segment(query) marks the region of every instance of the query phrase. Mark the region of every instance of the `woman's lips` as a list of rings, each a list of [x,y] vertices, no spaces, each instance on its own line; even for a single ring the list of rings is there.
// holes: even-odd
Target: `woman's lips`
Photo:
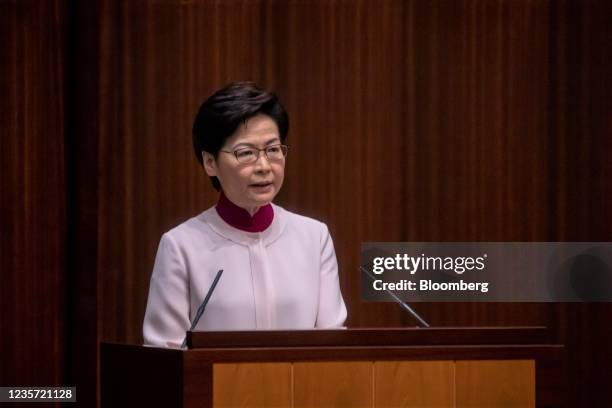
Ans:
[[[273,185],[270,181],[265,183],[259,183],[251,184],[250,187],[254,189],[257,192],[264,193],[270,191],[271,191]]]

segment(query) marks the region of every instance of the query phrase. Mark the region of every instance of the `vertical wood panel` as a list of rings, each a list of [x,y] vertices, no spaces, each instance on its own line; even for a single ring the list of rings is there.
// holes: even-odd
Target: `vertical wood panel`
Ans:
[[[374,407],[453,407],[455,403],[455,361],[412,361],[408,362],[374,362]]]
[[[293,407],[297,408],[304,407],[343,407],[368,408],[372,406],[373,396],[372,386],[373,382],[373,362],[314,362],[312,363],[294,363],[294,402]]]
[[[65,264],[64,103],[64,48],[65,1],[4,1],[0,2],[0,100],[0,271],[2,279],[0,287],[0,384],[4,386],[29,385],[63,386],[66,275],[64,269]]]
[[[217,408],[246,407],[292,407],[292,370],[291,363],[242,363],[238,364],[213,364],[213,407]]]
[[[99,313],[99,281],[106,278],[98,269],[99,249],[99,225],[110,222],[100,218],[99,196],[106,192],[99,187],[105,184],[105,168],[119,165],[105,153],[105,146],[100,143],[100,132],[105,130],[105,119],[99,115],[101,104],[114,101],[112,93],[101,92],[100,61],[101,50],[110,46],[100,34],[106,22],[107,3],[101,1],[89,2],[70,1],[67,7],[68,16],[66,45],[67,49],[66,85],[67,117],[66,129],[67,157],[66,163],[68,244],[67,253],[67,272],[69,279],[69,289],[67,317],[68,325],[66,382],[78,388],[78,406],[87,407],[98,406],[98,381]]]
[[[456,386],[456,406],[461,408],[478,407],[513,407],[520,408],[535,407],[535,361],[491,361],[457,361],[455,370]]]
[[[554,222],[550,227],[556,239],[567,241],[610,241],[612,234],[612,217],[609,207],[612,197],[612,163],[609,158],[612,147],[612,99],[610,95],[612,84],[612,35],[609,22],[612,14],[612,3],[594,0],[582,1],[565,0],[556,2],[551,14],[556,29],[552,31],[551,56],[551,85],[550,90],[552,106],[550,120],[551,148],[549,158],[552,175],[557,182],[549,189],[553,210]],[[555,307],[553,317],[558,338],[570,349],[568,366],[571,373],[570,382],[586,385],[577,387],[571,394],[568,406],[608,406],[612,404],[612,395],[609,391],[609,380],[612,376],[612,353],[609,348],[612,338],[612,332],[608,323],[612,310],[611,303],[560,304]]]
[[[411,12],[416,26],[407,32],[407,43],[414,44],[411,52],[415,67],[414,74],[406,79],[406,89],[418,103],[413,105],[412,150],[407,152],[414,163],[413,174],[403,186],[411,200],[406,203],[413,217],[406,222],[403,241],[526,241],[547,239],[549,202],[546,193],[548,165],[545,159],[547,154],[548,57],[549,3],[539,2],[415,2]],[[548,305],[522,304],[420,304],[416,307],[431,323],[443,325],[512,324],[547,324]]]

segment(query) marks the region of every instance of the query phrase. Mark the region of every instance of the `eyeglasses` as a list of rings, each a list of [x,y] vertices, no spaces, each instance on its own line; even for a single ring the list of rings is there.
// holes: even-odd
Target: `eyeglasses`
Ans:
[[[277,144],[275,145],[271,145],[261,149],[253,147],[246,147],[237,149],[233,151],[219,150],[222,152],[233,154],[239,163],[244,164],[250,164],[254,163],[259,159],[260,153],[263,151],[268,161],[282,161],[286,156],[288,152],[288,145]]]

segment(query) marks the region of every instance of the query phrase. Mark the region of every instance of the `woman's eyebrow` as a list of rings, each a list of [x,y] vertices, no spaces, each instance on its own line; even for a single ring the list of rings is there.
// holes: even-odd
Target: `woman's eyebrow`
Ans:
[[[279,137],[275,137],[271,139],[266,142],[265,145],[268,145],[276,143],[280,143],[280,139]]]
[[[255,144],[247,142],[241,142],[232,147],[235,149],[241,147],[249,147],[258,148]],[[279,137],[275,137],[271,139],[264,143],[264,147],[272,144],[280,143],[280,139]]]

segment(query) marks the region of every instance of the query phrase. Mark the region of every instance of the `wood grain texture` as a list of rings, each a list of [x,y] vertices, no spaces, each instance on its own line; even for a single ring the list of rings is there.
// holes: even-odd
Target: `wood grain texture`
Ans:
[[[372,406],[373,396],[372,384],[373,380],[373,367],[372,362],[305,362],[293,364],[293,371],[294,393],[293,407],[297,408],[304,407],[337,407],[368,408]]]
[[[447,346],[377,347],[339,347],[262,348],[256,353],[252,353],[253,348],[199,350],[194,355],[204,361],[213,361],[227,363],[238,363],[246,360],[254,362],[281,362],[292,361],[296,362],[319,361],[373,361],[374,359],[383,361],[408,360],[451,360],[455,359],[472,360],[494,360],[498,359],[517,360],[535,359],[549,365],[545,373],[551,376],[540,383],[549,391],[563,395],[567,384],[564,377],[563,366],[563,360],[566,356],[564,346],[536,345],[507,345],[481,346],[462,346]],[[551,372],[551,367],[561,367],[557,372]]]
[[[603,204],[612,198],[612,170],[604,152],[610,152],[608,103],[597,83],[610,83],[602,56],[612,56],[603,17],[609,9],[605,2],[545,1],[324,1],[256,1],[234,2],[192,1],[121,2],[105,0],[104,29],[101,35],[105,51],[100,60],[101,95],[99,152],[100,209],[99,213],[100,339],[139,342],[150,271],[159,237],[168,228],[211,205],[216,197],[192,156],[189,129],[197,106],[211,91],[232,80],[251,79],[277,91],[291,115],[286,183],[276,202],[285,207],[328,223],[334,239],[351,326],[391,326],[416,324],[395,305],[364,303],[360,298],[357,268],[361,241],[515,241],[609,239],[611,222]],[[601,386],[597,397],[578,384],[574,406],[607,397],[597,370],[607,370],[588,352],[587,343],[592,340],[602,355],[609,356],[597,326],[610,310],[608,305],[496,304],[417,304],[417,309],[434,325],[545,325],[553,328],[558,339],[575,347],[572,366]],[[581,335],[569,328],[582,327]]]
[[[234,380],[226,382],[238,395],[245,386],[252,395],[254,376],[236,372],[236,364],[257,367],[251,363],[294,363],[298,371],[294,371],[294,406],[304,395],[310,401],[308,406],[325,407],[347,406],[352,401],[343,394],[348,391],[361,396],[353,406],[407,406],[411,397],[403,398],[402,390],[415,388],[416,384],[404,383],[383,389],[402,399],[402,403],[393,403],[388,400],[375,405],[375,399],[364,402],[366,392],[357,386],[358,378],[346,379],[354,374],[360,377],[377,374],[372,363],[387,361],[381,365],[392,368],[391,377],[385,376],[387,380],[419,382],[418,378],[406,374],[406,367],[419,367],[418,372],[439,375],[443,365],[463,364],[467,359],[469,368],[476,371],[457,380],[468,391],[461,395],[464,400],[470,398],[471,403],[482,403],[486,406],[499,406],[498,403],[521,400],[520,394],[525,390],[515,385],[528,380],[537,380],[537,407],[560,407],[566,405],[554,396],[563,396],[563,385],[551,378],[559,378],[561,357],[557,346],[512,345],[476,346],[466,344],[444,348],[423,346],[376,347],[364,346],[342,347],[264,347],[176,350],[132,345],[103,343],[101,347],[102,367],[102,401],[104,407],[118,407],[138,405],[138,400],[147,405],[161,404],[190,407],[210,407],[213,402],[213,366],[218,364],[224,367],[220,372],[227,375],[238,374]],[[417,403],[417,406],[454,406],[455,393],[451,393],[451,404],[439,405],[440,395],[430,393],[431,401]],[[372,397],[381,381],[371,377],[370,382],[364,381]],[[537,374],[521,377],[516,371],[517,367],[528,367]],[[543,365],[558,370],[549,376],[542,376],[540,372]],[[260,386],[275,387],[277,382],[265,380]],[[422,388],[433,388],[434,381],[426,381]],[[492,372],[496,381],[482,382]],[[245,399],[235,400],[235,404],[254,403]],[[414,389],[414,395],[424,397],[421,389]],[[488,397],[489,403],[484,402],[483,396]],[[474,368],[481,361],[484,366]],[[452,383],[457,378],[452,372]],[[518,380],[511,374],[518,374]],[[281,375],[286,377],[286,370]]]
[[[374,362],[374,407],[453,407],[455,403],[455,363],[451,361],[414,361],[410,362]]]
[[[145,3],[109,3],[102,39],[107,46],[100,62],[102,91],[99,152],[105,165],[100,164],[100,212],[99,245],[102,302],[115,306],[101,308],[102,339],[138,341],[150,271],[159,237],[166,229],[213,204],[215,196],[191,152],[190,128],[197,105],[213,90],[230,80],[253,79],[277,91],[291,114],[292,125],[288,141],[292,148],[288,159],[286,183],[278,198],[279,205],[325,221],[332,231],[341,268],[341,282],[349,305],[349,325],[413,324],[394,305],[361,303],[357,267],[361,241],[444,240],[546,240],[550,229],[549,211],[548,138],[550,4],[546,2],[295,2],[161,2]],[[420,309],[434,325],[509,324],[548,324],[548,305],[472,305],[421,305]],[[117,304],[125,313],[120,319],[113,313]]]
[[[612,163],[608,158],[612,149],[612,123],[610,90],[612,86],[612,35],[608,17],[612,15],[612,3],[601,1],[576,1],[566,0],[558,3],[552,10],[551,16],[555,29],[552,33],[551,58],[551,100],[550,133],[552,142],[549,156],[551,176],[556,182],[550,185],[549,194],[553,206],[551,232],[555,239],[566,241],[610,241],[612,234],[612,216],[607,205],[612,200]],[[567,406],[606,406],[612,404],[612,395],[609,391],[609,380],[612,376],[612,354],[609,347],[612,341],[612,331],[606,321],[612,313],[612,303],[585,303],[581,304],[557,304],[550,318],[559,323],[553,325],[559,338],[572,350],[569,363],[570,381],[589,385],[575,387]]]
[[[99,302],[99,282],[108,278],[102,273],[98,273],[99,249],[99,227],[101,222],[99,196],[104,193],[99,189],[103,181],[97,176],[101,170],[101,165],[109,158],[102,156],[99,134],[103,121],[99,114],[101,100],[106,100],[100,96],[100,62],[101,48],[105,46],[100,39],[100,32],[104,19],[104,8],[101,2],[86,2],[71,1],[68,8],[67,34],[66,105],[67,128],[65,137],[67,145],[66,175],[67,191],[66,213],[67,217],[67,273],[69,277],[69,288],[67,316],[69,330],[67,341],[68,358],[65,382],[77,387],[79,394],[76,405],[83,407],[99,406],[98,364],[99,330],[99,312],[103,306]]]
[[[64,168],[65,153],[64,132],[64,69],[65,1],[0,1],[0,8],[0,114],[0,269],[0,386],[63,386],[65,334],[66,281],[65,264],[65,197]]]
[[[518,345],[551,344],[551,338],[549,329],[542,327],[444,327],[422,328],[349,328],[341,330],[336,329],[290,330],[222,331],[200,331],[188,332],[187,339],[187,348],[202,349],[229,348],[270,347],[314,347],[318,346],[331,347],[374,346],[384,347],[425,345],[434,346],[463,345],[467,344],[476,345],[505,345],[511,340],[512,344]]]
[[[535,361],[524,360],[513,361],[493,360],[491,361],[457,361],[455,369],[456,387],[456,406],[461,408],[478,407],[513,407],[520,408],[535,407]]]
[[[416,324],[395,305],[361,302],[357,268],[361,241],[611,241],[612,135],[612,37],[609,21],[612,3],[604,0],[314,1],[244,0],[64,1],[0,0],[0,28],[3,57],[0,63],[1,149],[0,198],[2,226],[0,303],[3,313],[0,378],[12,381],[45,378],[59,382],[66,367],[66,380],[78,385],[82,406],[96,405],[97,344],[101,339],[139,343],[151,268],[159,238],[164,231],[213,204],[216,196],[191,152],[190,128],[197,106],[209,93],[231,80],[251,79],[277,91],[291,115],[286,183],[276,202],[286,208],[327,222],[334,238],[351,326],[411,326]],[[426,304],[415,307],[434,326],[541,325],[551,326],[555,340],[568,344],[572,390],[569,406],[610,406],[612,401],[607,382],[612,375],[610,304]],[[27,349],[44,344],[53,348],[48,360],[26,357]],[[33,369],[33,361],[46,361],[45,369]]]
[[[250,407],[254,408],[261,407],[291,407],[293,394],[292,367],[290,363],[241,363],[237,364],[213,364],[213,408],[219,408]]]

